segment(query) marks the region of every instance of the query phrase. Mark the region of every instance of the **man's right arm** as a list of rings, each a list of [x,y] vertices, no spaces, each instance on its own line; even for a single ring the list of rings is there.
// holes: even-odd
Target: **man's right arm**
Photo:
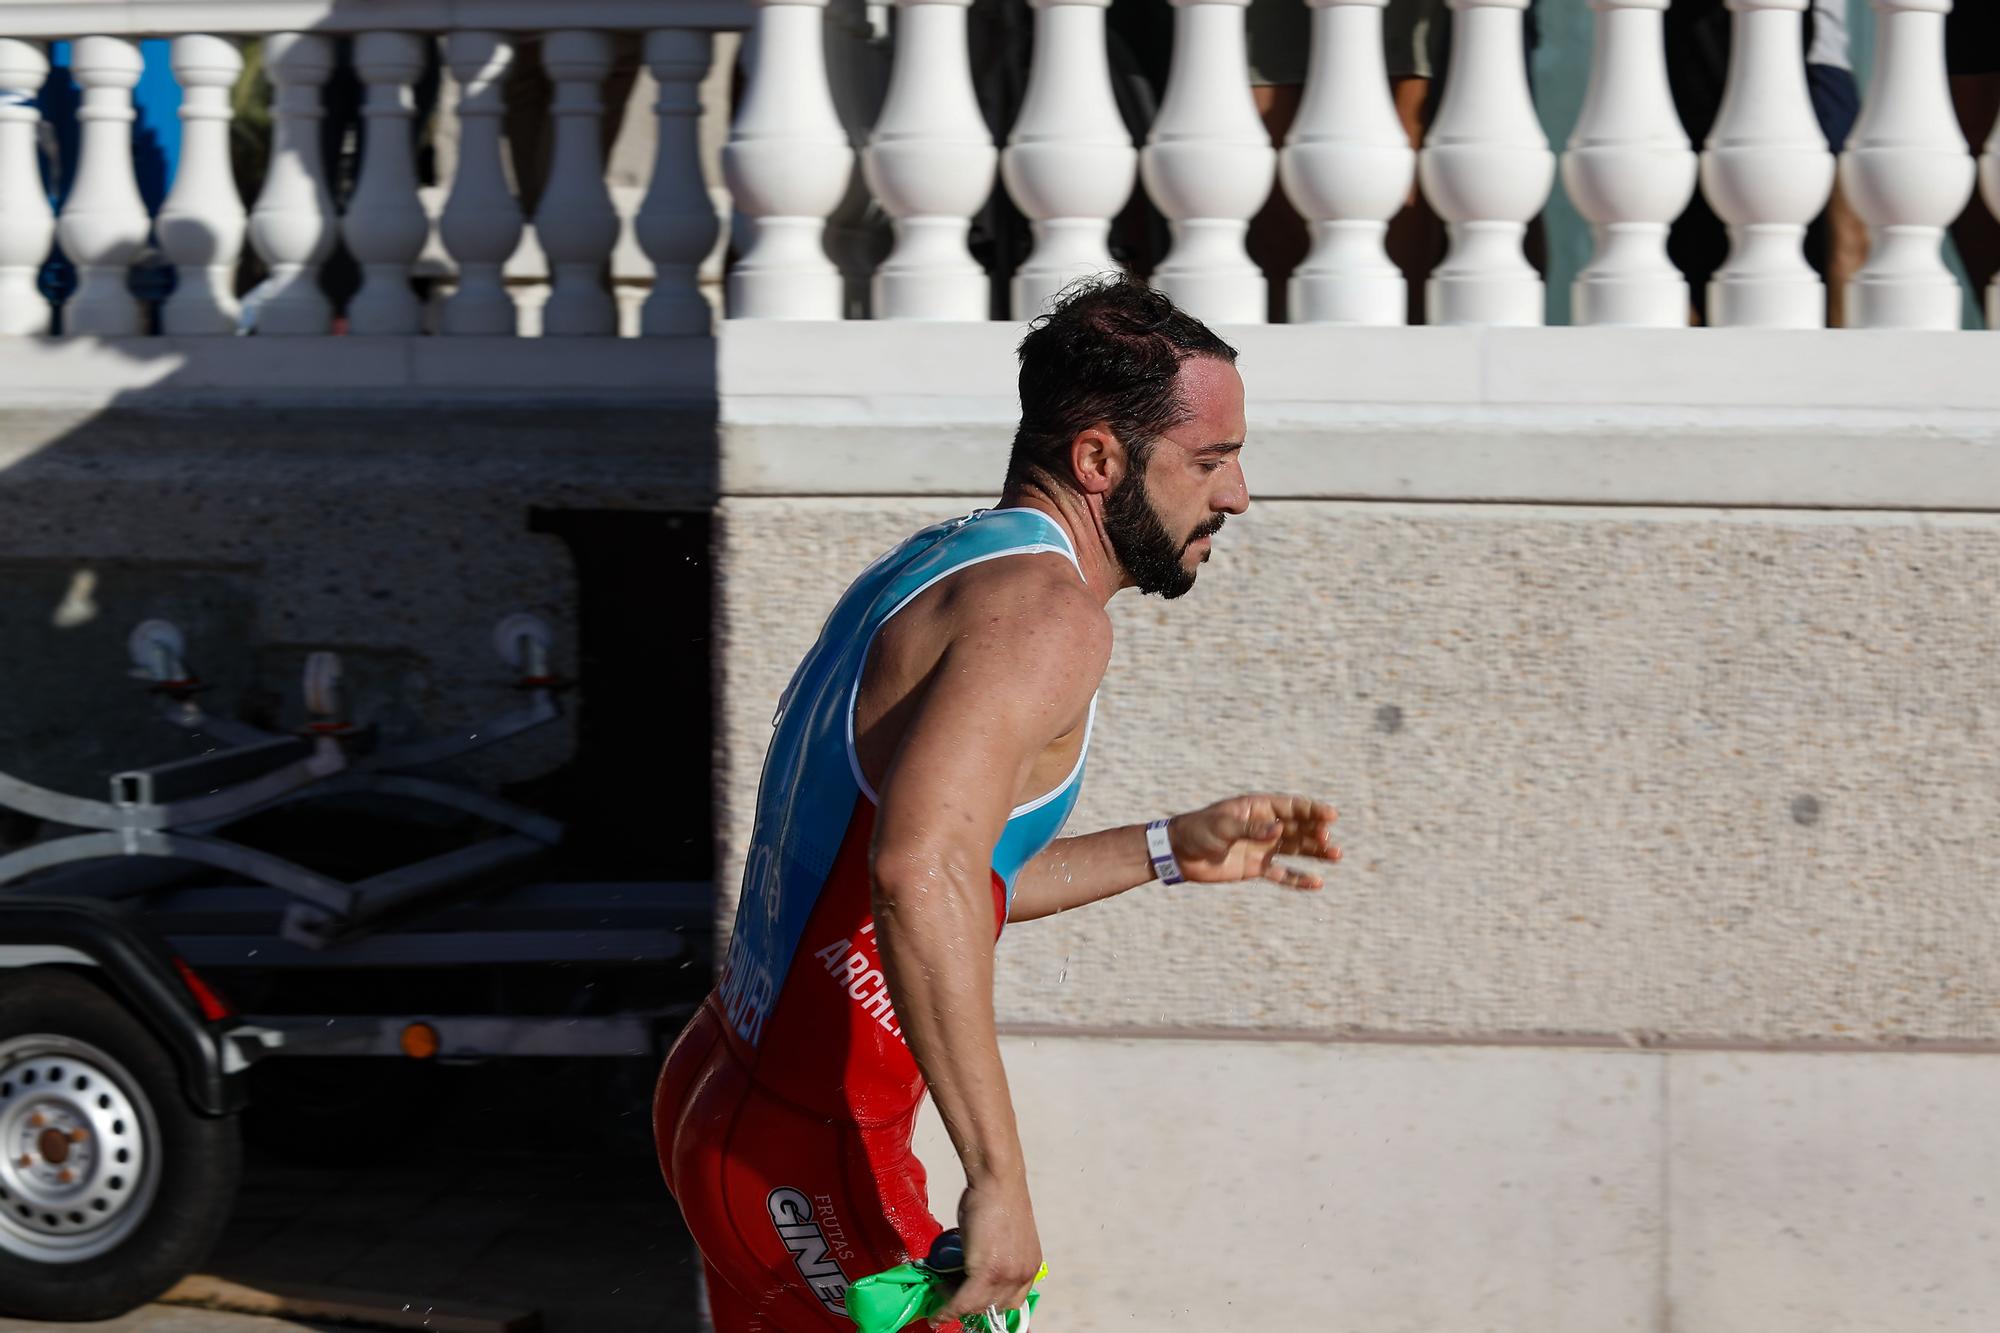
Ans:
[[[897,1018],[964,1167],[968,1186],[959,1215],[966,1246],[967,1276],[948,1313],[1019,1308],[1042,1260],[1016,1124],[995,1034],[993,992],[994,913],[990,853],[1037,756],[1084,711],[1109,656],[1110,631],[1101,611],[1080,592],[1053,605],[1045,598],[1024,595],[1016,606],[979,606],[945,652],[910,718],[882,786],[871,865],[877,934]]]

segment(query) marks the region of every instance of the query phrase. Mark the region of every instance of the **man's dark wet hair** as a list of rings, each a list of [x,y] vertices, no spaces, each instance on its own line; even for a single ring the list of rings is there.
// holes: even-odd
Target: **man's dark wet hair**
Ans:
[[[1197,319],[1178,308],[1164,295],[1126,276],[1083,279],[1060,292],[1049,312],[1036,319],[1019,346],[1021,418],[1014,440],[1006,484],[1009,490],[1033,479],[1060,485],[1070,481],[1068,453],[1078,432],[1104,421],[1129,450],[1135,466],[1143,466],[1154,439],[1188,419],[1191,413],[1175,382],[1181,365],[1193,356],[1235,362],[1238,352]]]

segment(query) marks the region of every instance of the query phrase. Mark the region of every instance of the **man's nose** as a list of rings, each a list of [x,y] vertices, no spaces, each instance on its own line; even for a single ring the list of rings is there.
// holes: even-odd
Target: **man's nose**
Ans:
[[[1245,512],[1249,506],[1250,500],[1246,479],[1239,462],[1232,459],[1230,467],[1231,485],[1217,498],[1216,507],[1230,514],[1239,515]]]

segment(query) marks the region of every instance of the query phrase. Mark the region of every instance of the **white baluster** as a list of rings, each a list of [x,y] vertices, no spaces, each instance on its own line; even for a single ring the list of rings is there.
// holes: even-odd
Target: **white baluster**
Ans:
[[[235,42],[209,35],[186,35],[173,39],[170,64],[182,89],[182,146],[173,184],[156,220],[160,249],[176,268],[176,287],[162,308],[162,331],[170,335],[222,335],[235,333],[240,308],[234,290],[236,270],[246,228],[246,212],[234,177],[230,151],[231,93],[244,64]]]
[[[1961,326],[1960,286],[1940,258],[1944,229],[1965,209],[1975,185],[1976,169],[1950,99],[1943,50],[1945,16],[1953,0],[1874,0],[1877,22],[1876,56],[1870,89],[1839,166],[1846,197],[1870,230],[1869,258],[1847,286],[1848,321],[1852,327],[1955,330]]]
[[[1012,280],[1010,291],[1012,317],[1027,320],[1043,310],[1052,296],[1075,278],[1116,269],[1107,245],[1111,220],[1129,199],[1137,174],[1137,151],[1113,97],[1106,43],[1105,12],[1110,0],[1030,0],[1036,11],[1032,62],[1022,106],[1001,155],[1000,169],[1013,202],[1031,221],[1035,246]]]
[[[65,254],[78,268],[79,284],[64,311],[64,331],[77,334],[130,335],[143,331],[142,311],[127,287],[128,268],[145,248],[151,223],[136,184],[132,151],[132,124],[136,118],[131,93],[144,67],[136,43],[122,38],[94,36],[78,39],[73,46],[73,74],[81,88],[79,157],[72,187],[59,218],[58,231]]]
[[[749,77],[723,158],[724,176],[749,232],[740,259],[727,276],[727,308],[733,318],[839,319],[842,311],[842,280],[822,245],[826,218],[846,194],[854,156],[832,102],[824,58],[824,0],[759,0],[748,52]]]
[[[40,117],[35,101],[50,68],[43,52],[36,44],[0,37],[0,335],[45,334],[50,328],[51,308],[37,287],[37,275],[50,253],[56,230],[55,217],[44,189],[39,165],[37,139]]]
[[[699,288],[698,268],[716,242],[720,223],[704,182],[699,156],[699,84],[708,71],[712,39],[705,31],[661,30],[646,35],[645,58],[658,84],[656,157],[649,186],[633,222],[637,240],[656,267],[652,289],[641,311],[640,330],[644,336],[707,335],[712,329],[712,310]]]
[[[1407,200],[1416,159],[1390,98],[1383,48],[1382,13],[1389,0],[1312,0],[1312,47],[1304,98],[1280,156],[1280,173],[1288,197],[1310,225],[1313,247],[1288,284],[1288,303],[1293,321],[1396,325],[1406,322],[1406,282],[1383,248],[1388,222]]]
[[[551,265],[552,293],[543,313],[544,335],[612,336],[616,333],[616,306],[604,280],[604,269],[618,233],[618,221],[606,186],[600,124],[602,113],[601,85],[610,68],[611,46],[607,34],[595,31],[568,30],[548,33],[543,45],[543,63],[556,89],[552,109],[556,125],[549,174],[534,220],[537,237]]]
[[[458,270],[456,291],[445,301],[442,324],[445,334],[504,336],[516,332],[516,310],[503,282],[503,266],[519,245],[524,227],[520,209],[508,186],[502,156],[503,82],[515,56],[513,46],[496,31],[455,31],[447,37],[446,58],[461,91],[459,104],[460,128],[457,169],[440,224],[440,235]]]
[[[1249,0],[1172,0],[1176,10],[1173,51],[1166,92],[1140,158],[1142,178],[1155,205],[1169,219],[1174,243],[1153,276],[1153,283],[1187,311],[1210,323],[1263,323],[1267,317],[1267,283],[1245,250],[1248,221],[1267,200],[1274,181],[1276,156],[1249,91],[1243,11]]]
[[[256,294],[255,329],[261,334],[325,334],[330,330],[331,306],[317,284],[318,269],[334,245],[336,222],[319,143],[323,87],[333,68],[332,46],[328,38],[306,33],[275,33],[265,40],[266,71],[274,87],[272,148],[264,186],[250,214],[250,241],[271,272]]]
[[[1666,256],[1668,228],[1693,198],[1698,162],[1672,102],[1665,61],[1663,17],[1670,0],[1590,0],[1596,16],[1593,61],[1586,101],[1562,162],[1564,184],[1578,211],[1592,223],[1596,244],[1592,261],[1576,278],[1572,291],[1574,323],[1591,325],[1686,326],[1691,306],[1688,283]]]
[[[1825,326],[1824,286],[1803,256],[1803,233],[1829,200],[1836,166],[1811,106],[1801,57],[1802,14],[1811,0],[1727,0],[1734,14],[1731,60],[1721,106],[1701,157],[1701,180],[1712,209],[1728,226],[1732,246],[1725,265],[1715,274],[1709,288],[1708,321],[1717,326],[1820,328]]]
[[[967,250],[968,219],[992,193],[997,152],[973,92],[968,58],[966,12],[972,0],[898,0],[895,48],[889,90],[879,119],[862,155],[864,174],[871,190],[894,221],[896,245],[876,271],[871,286],[873,310],[878,317],[979,321],[988,317],[991,297],[989,279]]]
[[[1989,210],[1996,218],[2000,218],[2000,121],[1996,121],[1996,125],[1986,142],[1979,163],[1982,196]],[[1989,330],[2000,330],[2000,275],[1996,275],[1986,295],[1986,325]]]
[[[343,238],[363,270],[363,284],[349,305],[349,329],[355,335],[407,335],[419,332],[422,309],[410,282],[412,265],[427,239],[428,223],[418,196],[410,127],[415,111],[411,86],[424,72],[426,39],[402,31],[360,33],[354,44],[355,69],[366,88],[365,129],[360,173],[343,222]]]
[[[1450,250],[1426,285],[1426,312],[1429,323],[1534,326],[1544,322],[1544,285],[1522,252],[1526,226],[1541,210],[1552,188],[1555,162],[1536,115],[1526,76],[1522,14],[1530,0],[1448,0],[1454,14],[1451,52],[1442,101],[1418,159],[1425,197],[1448,226]]]

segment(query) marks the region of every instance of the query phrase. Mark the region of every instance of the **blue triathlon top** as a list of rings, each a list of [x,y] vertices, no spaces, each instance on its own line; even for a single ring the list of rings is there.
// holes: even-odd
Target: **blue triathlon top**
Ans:
[[[829,973],[848,966],[866,943],[866,964],[852,978],[839,974],[849,996],[900,1045],[900,1031],[882,993],[873,942],[866,852],[878,797],[862,773],[854,743],[854,709],[869,647],[882,625],[924,591],[953,573],[986,560],[1032,553],[1060,553],[1082,572],[1067,536],[1051,517],[1030,508],[987,509],[925,528],[872,563],[842,595],[782,696],[772,723],[776,730],[764,766],[737,921],[717,994],[736,1036],[752,1051],[761,1045],[767,1021],[787,991],[803,945],[814,950]],[[1093,695],[1082,750],[1070,775],[1052,791],[1013,809],[991,854],[999,915],[1005,916],[1019,870],[1054,840],[1076,803],[1096,709]],[[803,998],[787,1009],[809,1007]]]

